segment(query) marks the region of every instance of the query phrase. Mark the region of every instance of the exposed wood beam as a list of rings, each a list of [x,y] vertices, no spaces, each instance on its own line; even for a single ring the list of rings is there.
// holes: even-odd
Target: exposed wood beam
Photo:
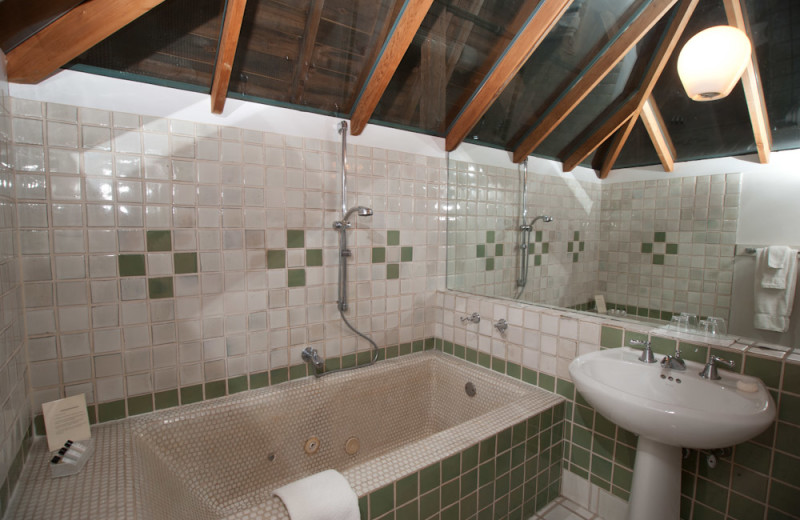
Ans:
[[[218,48],[211,91],[211,104],[212,112],[216,114],[222,113],[227,95],[233,65],[238,44],[246,4],[246,0],[227,0],[223,26]]]
[[[314,47],[316,42],[324,4],[324,0],[312,0],[309,9],[303,38],[297,65],[295,69],[292,85],[291,99],[293,103],[298,104],[303,96],[305,85],[313,56]]]
[[[514,151],[514,162],[521,162],[545,140],[550,134],[606,76],[624,57],[674,5],[678,0],[653,0],[629,26],[606,48],[589,69],[584,71],[579,78],[557,103],[539,120],[535,126],[523,139]]]
[[[635,97],[621,108],[602,126],[586,140],[563,162],[563,171],[571,171],[620,128],[631,120],[630,128],[623,132],[627,136],[616,145],[620,148],[626,142],[627,138],[641,111],[644,104],[650,97],[655,86],[677,45],[697,5],[700,0],[682,0],[652,60],[649,68]],[[615,155],[615,161],[619,154],[618,150]]]
[[[573,0],[543,0],[506,50],[474,92],[471,98],[452,123],[446,137],[446,150],[451,151],[456,148],[499,96],[524,64],[555,25],[570,5]]]
[[[624,145],[633,129],[639,116],[629,118],[624,124],[614,135],[613,139],[605,156],[602,160],[602,164],[598,173],[599,179],[605,179],[616,162]]]
[[[674,166],[676,155],[675,148],[667,130],[663,118],[653,97],[651,95],[646,101],[641,110],[640,116],[666,172],[670,172],[674,170]]]
[[[406,0],[388,40],[384,46],[380,59],[373,68],[368,79],[361,92],[352,113],[351,122],[351,135],[359,135],[365,127],[397,68],[432,4],[434,0]]]
[[[749,112],[760,163],[764,164],[768,163],[772,144],[772,139],[759,70],[755,48],[753,48],[750,60],[741,79]],[[729,24],[736,27],[745,32],[752,41],[752,35],[746,13],[743,8],[740,0],[724,0],[726,14]]]
[[[37,83],[45,79],[59,68],[164,1],[165,0],[90,0],[71,10],[40,31],[24,41],[8,53],[7,75],[9,81],[21,83]]]

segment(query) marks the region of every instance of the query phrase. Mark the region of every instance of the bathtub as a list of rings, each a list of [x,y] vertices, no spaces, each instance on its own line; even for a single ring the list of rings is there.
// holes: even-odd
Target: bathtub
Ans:
[[[295,480],[332,467],[343,473],[359,497],[363,518],[378,518],[393,512],[396,518],[427,518],[434,512],[448,512],[458,518],[471,518],[481,512],[493,518],[527,517],[558,495],[562,454],[564,404],[561,397],[435,350],[384,361],[358,370],[333,374],[318,379],[311,377],[245,393],[134,418],[130,422],[135,493],[146,519],[289,518],[284,506],[270,491]]]

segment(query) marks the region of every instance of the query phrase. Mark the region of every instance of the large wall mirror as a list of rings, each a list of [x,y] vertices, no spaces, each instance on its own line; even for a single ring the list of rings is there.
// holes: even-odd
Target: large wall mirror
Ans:
[[[784,333],[763,331],[753,328],[755,256],[751,249],[772,245],[800,246],[800,210],[796,201],[800,190],[800,176],[794,174],[741,172],[731,167],[726,173],[701,173],[721,168],[694,165],[690,174],[613,175],[601,182],[589,175],[561,173],[560,168],[507,164],[499,166],[449,158],[447,285],[449,289],[587,312],[598,313],[598,295],[605,301],[606,313],[613,318],[641,320],[701,335],[727,335],[789,347],[800,347],[800,293],[795,298],[795,310],[790,330]],[[738,169],[748,170],[748,164],[743,162]]]

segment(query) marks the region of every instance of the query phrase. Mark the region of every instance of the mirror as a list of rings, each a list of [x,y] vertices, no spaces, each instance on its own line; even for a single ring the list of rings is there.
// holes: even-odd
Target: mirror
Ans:
[[[800,341],[800,311],[796,310],[791,329],[784,334],[753,329],[753,283],[755,255],[747,250],[768,245],[800,246],[798,231],[772,221],[798,222],[800,212],[793,201],[800,190],[800,176],[776,174],[761,177],[755,173],[715,173],[715,168],[691,168],[679,175],[656,172],[617,172],[601,183],[591,170],[562,173],[558,164],[536,159],[526,167],[508,162],[503,165],[464,160],[451,156],[448,162],[448,228],[447,289],[586,312],[598,312],[598,299],[604,300],[608,316],[645,321],[689,333],[716,336],[724,334],[793,347]],[[740,163],[739,171],[750,168]]]

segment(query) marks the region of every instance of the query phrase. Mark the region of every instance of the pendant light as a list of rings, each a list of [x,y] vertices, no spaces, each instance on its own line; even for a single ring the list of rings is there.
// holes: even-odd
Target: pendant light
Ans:
[[[716,26],[699,32],[685,44],[679,55],[677,65],[679,77],[688,96],[695,101],[709,101],[724,98],[730,93],[743,74],[750,60],[752,49],[750,41],[745,33],[739,29],[731,26]]]

